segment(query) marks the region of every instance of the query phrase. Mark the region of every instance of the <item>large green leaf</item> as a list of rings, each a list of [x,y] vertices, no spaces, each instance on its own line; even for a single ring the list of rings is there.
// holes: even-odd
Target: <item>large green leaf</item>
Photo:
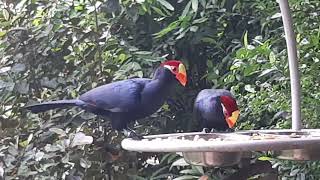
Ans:
[[[157,0],[157,1],[169,10],[173,11],[174,9],[174,8],[168,1],[164,0]]]

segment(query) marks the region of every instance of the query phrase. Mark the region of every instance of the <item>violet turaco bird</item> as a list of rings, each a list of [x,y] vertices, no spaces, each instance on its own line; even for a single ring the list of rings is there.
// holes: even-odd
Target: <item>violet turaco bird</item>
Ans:
[[[197,96],[194,105],[194,114],[195,118],[199,121],[201,128],[205,130],[209,129],[217,131],[224,131],[229,130],[234,127],[235,124],[239,117],[240,112],[237,105],[236,101],[230,91],[222,89],[203,89]]]
[[[38,113],[57,108],[65,108],[71,106],[76,106],[94,114],[106,117],[112,120],[111,121],[112,128],[122,132],[129,137],[139,137],[136,133],[128,127],[128,123],[149,116],[158,110],[164,103],[166,99],[170,96],[170,92],[178,82],[182,85],[185,86],[187,82],[187,76],[185,67],[180,61],[174,60],[169,60],[162,63],[156,70],[152,79],[146,78],[136,78],[119,81],[100,86],[86,92],[76,99],[51,101],[33,105],[26,106],[27,109],[34,113]]]

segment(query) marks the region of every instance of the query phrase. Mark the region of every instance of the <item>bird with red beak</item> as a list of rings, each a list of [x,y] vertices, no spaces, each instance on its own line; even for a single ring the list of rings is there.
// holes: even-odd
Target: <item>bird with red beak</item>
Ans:
[[[170,95],[171,90],[179,83],[183,86],[185,86],[187,82],[187,76],[186,69],[182,62],[177,60],[169,60],[162,63],[156,70],[152,79],[146,78],[136,78],[119,81],[100,86],[86,92],[76,99],[51,101],[27,106],[26,108],[30,110],[34,113],[37,113],[57,108],[65,108],[69,106],[76,106],[94,114],[105,117],[111,120],[112,127],[117,130],[122,131],[129,137],[133,136],[138,137],[135,132],[127,127],[129,123],[139,119],[144,118],[154,113],[163,105],[165,101]]]
[[[203,89],[197,96],[194,105],[194,113],[195,117],[200,123],[202,129],[209,129],[219,131],[225,131],[229,129],[233,128],[239,118],[240,112],[235,99],[231,92],[227,90],[221,89]]]

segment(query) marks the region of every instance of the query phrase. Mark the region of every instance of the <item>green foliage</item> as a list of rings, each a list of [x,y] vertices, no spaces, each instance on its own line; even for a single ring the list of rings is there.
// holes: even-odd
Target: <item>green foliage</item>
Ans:
[[[134,125],[135,129],[140,133],[153,134],[194,131],[198,130],[191,118],[193,99],[199,90],[205,88],[224,88],[231,89],[237,97],[241,108],[241,117],[236,129],[290,128],[290,85],[285,43],[281,18],[276,1],[194,0],[140,0],[134,1],[124,0],[26,1],[1,1],[0,4],[0,134],[0,170],[5,169],[6,179],[66,179],[70,178],[123,179],[197,179],[205,175],[212,179],[220,179],[235,170],[231,168],[205,168],[186,165],[177,154],[162,154],[136,153],[120,150],[119,145],[123,137],[110,129],[110,124],[95,116],[75,109],[51,111],[40,115],[31,114],[23,109],[24,105],[39,101],[73,98],[96,86],[118,80],[134,77],[149,77],[159,63],[165,59],[173,58],[182,59],[188,68],[189,82],[187,88],[177,88],[175,95],[158,112]],[[320,62],[318,55],[320,51],[320,22],[318,8],[320,4],[317,0],[304,1],[290,1],[294,19],[294,24],[298,44],[302,91],[302,106],[304,125],[308,128],[319,128],[320,102],[319,82]],[[319,179],[318,162],[300,163],[266,159],[274,163],[283,178]],[[119,150],[120,158],[116,159],[109,153],[109,148]],[[149,162],[151,157],[155,160],[160,163]]]

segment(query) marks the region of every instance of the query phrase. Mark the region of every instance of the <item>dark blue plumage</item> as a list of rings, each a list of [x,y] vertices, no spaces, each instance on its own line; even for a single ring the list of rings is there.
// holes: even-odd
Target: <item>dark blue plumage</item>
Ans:
[[[221,98],[222,96],[226,96],[231,98],[234,99],[232,94],[228,91],[223,89],[203,89],[197,96],[194,105],[194,112],[193,112],[195,117],[199,122],[202,129],[206,128],[209,129],[214,129],[219,131],[223,131],[229,129],[228,123],[227,123],[223,105],[222,104]]]
[[[137,78],[119,81],[104,85],[93,89],[81,95],[78,99],[72,100],[61,100],[32,105],[25,107],[35,113],[42,112],[50,109],[59,108],[63,108],[67,106],[77,106],[95,114],[105,116],[110,118],[112,122],[112,127],[117,130],[122,130],[127,129],[127,124],[138,119],[143,118],[157,111],[163,104],[169,95],[171,90],[178,82],[175,74],[170,66],[163,66],[158,67],[155,73],[153,79],[141,78]]]

